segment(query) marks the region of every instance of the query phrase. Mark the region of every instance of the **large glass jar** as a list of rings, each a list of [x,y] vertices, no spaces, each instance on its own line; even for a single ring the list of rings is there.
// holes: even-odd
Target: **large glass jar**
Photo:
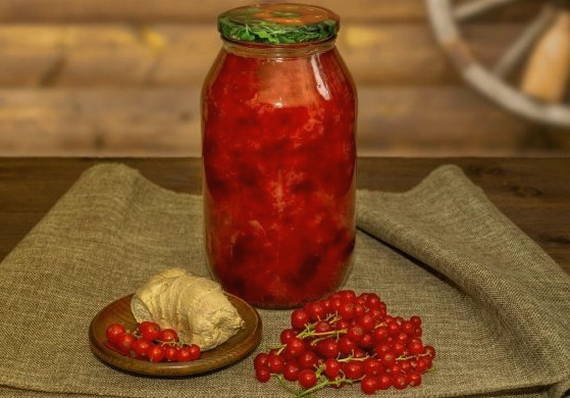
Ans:
[[[355,239],[355,143],[356,91],[350,75],[335,46],[338,17],[330,11],[319,7],[290,4],[272,4],[231,10],[218,17],[223,40],[223,47],[204,84],[202,98],[205,236],[210,271],[226,290],[259,307],[280,308],[292,307],[317,299],[339,287],[349,270]]]

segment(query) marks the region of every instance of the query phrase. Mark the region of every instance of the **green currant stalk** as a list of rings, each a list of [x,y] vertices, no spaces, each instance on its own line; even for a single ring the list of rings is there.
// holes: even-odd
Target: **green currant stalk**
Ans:
[[[367,356],[361,357],[358,357],[358,358],[351,355],[349,356],[341,359],[337,359],[338,362],[344,363],[354,361],[364,361],[371,357]]]
[[[279,374],[273,374],[277,379],[282,388],[283,388],[290,393],[296,396],[302,392],[295,389],[291,387],[289,383],[284,379],[283,375]]]
[[[350,379],[343,376],[332,381],[321,377],[321,382],[310,388],[302,391],[295,396],[299,398],[308,396],[311,394],[328,386],[338,386],[344,383],[348,384],[352,384],[362,381],[363,377],[356,379]]]

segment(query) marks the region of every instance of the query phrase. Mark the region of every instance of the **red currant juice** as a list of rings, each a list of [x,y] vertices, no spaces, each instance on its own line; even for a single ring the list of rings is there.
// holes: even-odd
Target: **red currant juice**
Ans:
[[[355,140],[356,94],[352,80],[336,48],[317,54],[282,59],[238,55],[222,50],[205,84],[203,92],[203,144],[206,246],[210,269],[226,290],[259,307],[278,308],[294,307],[319,298],[339,287],[348,271],[355,240]]]

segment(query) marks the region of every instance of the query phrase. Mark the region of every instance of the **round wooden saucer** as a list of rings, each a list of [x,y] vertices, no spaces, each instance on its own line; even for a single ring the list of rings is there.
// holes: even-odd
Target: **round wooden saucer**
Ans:
[[[260,344],[262,325],[261,320],[256,310],[240,298],[226,293],[229,300],[235,307],[244,321],[244,328],[223,344],[211,350],[202,353],[202,357],[195,361],[178,363],[174,362],[166,362],[154,363],[124,356],[113,350],[106,345],[105,329],[111,324],[116,323],[123,324],[127,330],[134,330],[138,325],[131,312],[130,303],[132,295],[127,296],[113,302],[101,310],[93,319],[89,328],[89,338],[91,351],[101,360],[115,368],[131,373],[139,374],[148,376],[165,377],[188,376],[212,371],[233,364],[250,354]]]

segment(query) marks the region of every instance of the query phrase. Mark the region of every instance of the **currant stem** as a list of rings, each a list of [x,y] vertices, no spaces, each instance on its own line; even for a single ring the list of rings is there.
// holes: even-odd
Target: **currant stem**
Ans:
[[[429,353],[425,353],[423,354],[419,354],[408,356],[401,356],[396,358],[397,361],[400,361],[412,359],[417,359],[415,358],[430,356],[430,354]]]
[[[278,374],[274,374],[282,388],[283,388],[287,391],[296,396],[301,392],[291,387],[286,381],[282,375]]]

